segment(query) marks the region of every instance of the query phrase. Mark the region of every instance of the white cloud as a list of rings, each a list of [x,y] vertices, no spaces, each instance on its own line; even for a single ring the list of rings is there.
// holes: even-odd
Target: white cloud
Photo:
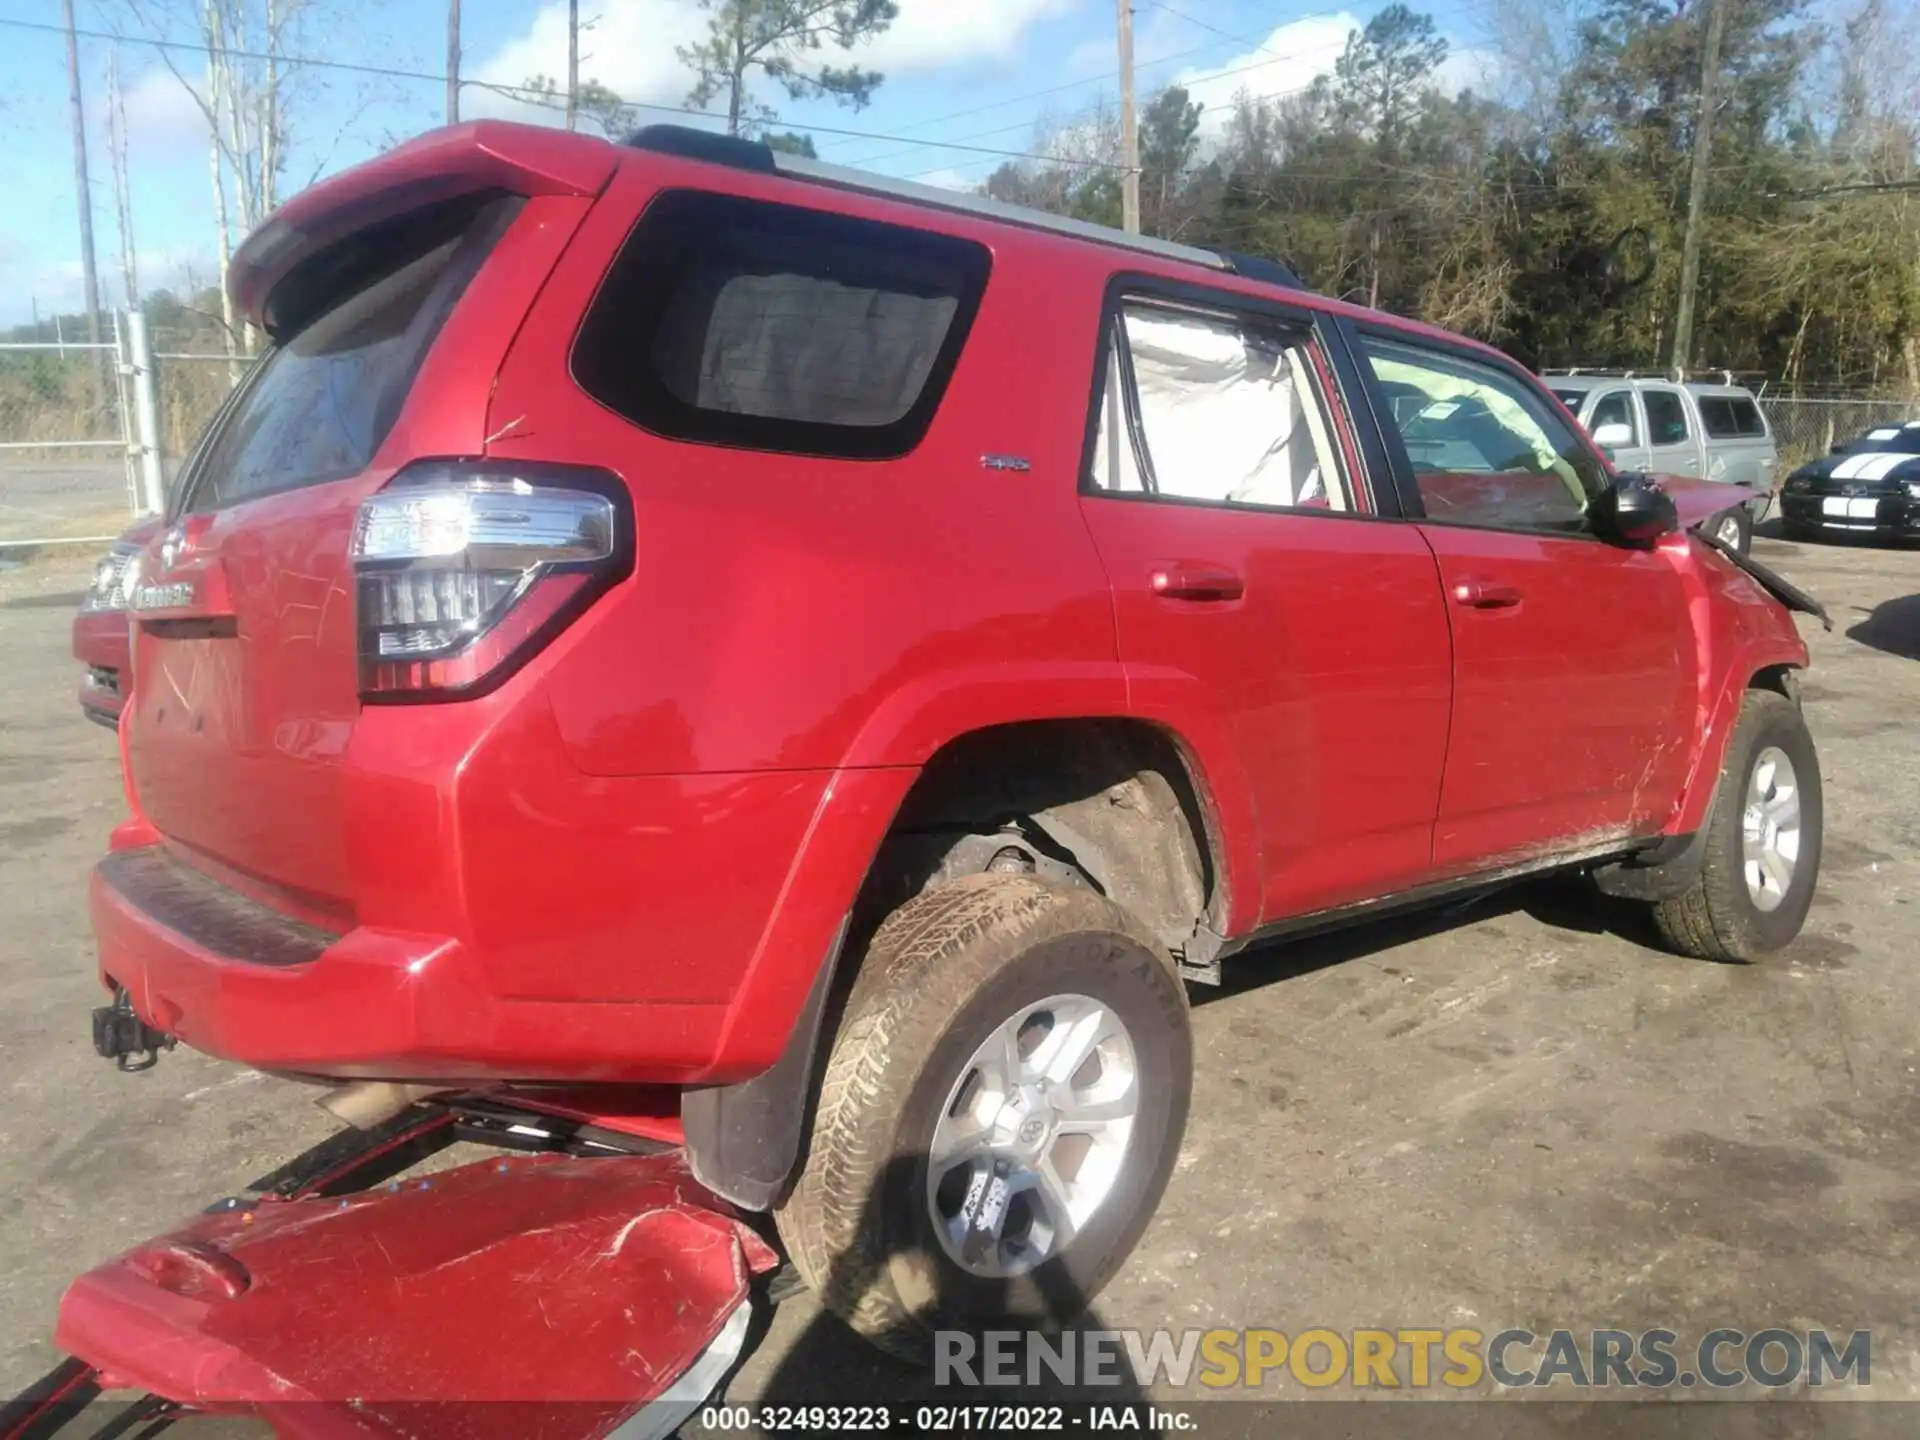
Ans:
[[[886,33],[845,53],[829,47],[819,53],[829,63],[857,63],[891,76],[921,73],[1004,58],[1017,52],[1033,25],[1077,8],[1088,0],[900,0],[900,15]],[[684,105],[693,77],[678,58],[677,49],[697,43],[706,33],[712,16],[694,0],[626,0],[606,6],[580,40],[582,78],[596,80],[629,101],[676,107]],[[476,81],[517,87],[532,76],[565,77],[567,44],[565,4],[547,0],[526,31],[468,71]],[[462,110],[527,119],[552,119],[552,112],[496,94],[474,90]],[[761,97],[779,108],[783,95]]]
[[[1205,106],[1201,124],[1205,133],[1218,133],[1231,114],[1236,97],[1242,93],[1261,98],[1275,98],[1305,90],[1318,75],[1331,72],[1351,33],[1361,28],[1359,19],[1348,11],[1298,20],[1277,27],[1258,48],[1220,62],[1181,70],[1171,82],[1186,87],[1191,97]]]
[[[1263,99],[1277,99],[1305,91],[1320,74],[1330,75],[1350,36],[1363,27],[1352,12],[1344,11],[1303,19],[1280,26],[1258,48],[1217,63],[1183,69],[1171,82],[1182,85],[1203,105],[1202,134],[1217,136],[1224,128],[1240,93]],[[1484,92],[1497,64],[1492,52],[1481,48],[1454,45],[1434,76],[1435,87],[1450,95],[1465,87]]]
[[[162,159],[174,158],[185,152],[202,159],[208,138],[207,122],[197,100],[182,81],[164,67],[149,68],[125,84],[123,104],[130,154]]]
[[[900,0],[900,14],[888,31],[858,51],[860,62],[889,74],[931,71],[1013,56],[1020,50],[1029,30],[1037,24],[1081,8],[1082,0]]]

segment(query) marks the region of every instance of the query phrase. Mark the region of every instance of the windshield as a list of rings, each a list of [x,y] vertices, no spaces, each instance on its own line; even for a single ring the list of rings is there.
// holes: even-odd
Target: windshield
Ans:
[[[1586,397],[1586,392],[1582,390],[1555,389],[1551,392],[1572,412],[1577,416]]]
[[[1842,453],[1861,453],[1884,452],[1908,454],[1920,454],[1920,420],[1903,425],[1877,428],[1847,444]]]

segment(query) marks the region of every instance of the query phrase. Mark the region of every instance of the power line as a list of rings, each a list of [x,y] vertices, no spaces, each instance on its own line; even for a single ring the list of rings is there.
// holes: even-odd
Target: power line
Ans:
[[[1230,41],[1241,43],[1254,43],[1251,36],[1232,34],[1170,5],[1165,4],[1162,0],[1143,0],[1144,4]],[[1269,54],[1274,54],[1265,44],[1256,43],[1255,48]],[[1296,23],[1298,19],[1314,18],[1303,16],[1291,23]]]
[[[1198,86],[1268,68],[1275,64],[1305,57],[1332,54],[1344,49],[1346,41],[1344,36],[1338,44],[1306,47],[1286,55],[1280,55],[1264,46],[1255,47],[1273,58],[1191,76],[1181,83],[1185,86]],[[844,162],[861,168],[910,154],[919,149],[936,147],[941,142],[901,138],[906,141],[904,148],[854,158]],[[1082,85],[1113,77],[1118,72],[1108,72],[1102,75],[1026,96],[941,118],[951,119],[963,114],[986,111]],[[1033,127],[1035,120],[1025,119],[1014,123],[958,137],[963,141],[977,140]],[[1431,17],[1471,10],[1474,6],[1471,0],[1463,3],[1441,6],[1427,13]],[[1287,23],[1294,24],[1309,20],[1337,18],[1343,11],[1319,11],[1302,15]],[[1097,113],[1100,101],[1071,112],[1063,119],[1070,121]],[[1255,101],[1266,101],[1301,93],[1308,87],[1252,97]],[[1182,56],[1175,55],[1141,65],[1137,69],[1144,69]],[[1249,41],[1248,36],[1228,37],[1242,43]],[[1198,47],[1202,50],[1216,48],[1217,45]],[[931,120],[920,123],[931,124],[938,122]],[[1145,0],[1157,4],[1159,0]]]
[[[1039,90],[913,122],[902,127],[903,131],[911,131],[952,120],[985,113],[1114,79],[1119,73],[1114,69]],[[1213,41],[1141,62],[1136,67],[1136,73],[1165,65],[1219,48],[1221,41]],[[1233,43],[1254,43],[1255,34],[1230,34],[1200,22],[1193,22]],[[1318,18],[1334,18],[1340,11],[1321,11],[1299,16],[1289,23]],[[857,160],[849,163],[859,165],[869,162]],[[1145,0],[1152,5],[1158,0]]]
[[[447,75],[314,57],[222,47],[222,55],[243,60],[274,61],[286,68],[304,67],[444,85]],[[200,43],[79,28],[77,38],[145,45],[156,49],[202,54],[206,48]],[[490,91],[542,108],[563,109],[544,88],[462,79],[460,84]],[[942,148],[1005,158],[1045,160],[1051,157],[1038,153],[973,145],[960,142],[921,141],[914,148]],[[620,105],[633,110],[725,121],[728,117],[723,113],[621,98]],[[899,141],[908,138],[897,134],[807,123],[805,128],[813,133],[866,140]],[[54,34],[64,33],[62,26],[0,17],[0,27]]]
[[[1022,127],[1009,126],[952,141],[916,139],[896,132],[880,132],[807,123],[804,128],[813,134],[877,141],[906,142],[906,149],[888,154],[903,154],[928,148],[956,151],[988,158],[1023,160],[1087,169],[1121,169],[1117,161],[1069,158],[1040,152],[974,144],[969,140]],[[242,60],[274,61],[284,67],[305,67],[441,85],[448,80],[445,74],[348,61],[223,47],[222,54]],[[460,85],[493,92],[536,108],[560,111],[565,107],[547,89],[461,78]],[[157,50],[205,54],[203,43],[79,28],[74,33],[81,39],[144,45]],[[620,103],[631,110],[724,122],[722,112],[622,99]],[[64,34],[64,26],[0,16],[0,27],[59,36]],[[1277,61],[1270,60],[1192,77],[1190,83],[1199,84],[1265,68]],[[1311,85],[1249,97],[1253,103],[1267,103],[1305,93]],[[1764,161],[1713,167],[1717,173],[1765,168]],[[1551,190],[1565,187],[1550,185],[1515,185],[1506,188]],[[1894,182],[1882,188],[1893,190],[1920,188],[1909,182]],[[1432,179],[1433,172],[1403,169],[1407,176]],[[1353,177],[1364,183],[1380,183],[1386,177]],[[771,123],[801,124],[775,115]],[[1468,7],[1450,6],[1430,13],[1437,14]],[[1298,54],[1320,53],[1325,47]],[[918,174],[938,173],[936,168]],[[1343,172],[1323,171],[1330,176]]]

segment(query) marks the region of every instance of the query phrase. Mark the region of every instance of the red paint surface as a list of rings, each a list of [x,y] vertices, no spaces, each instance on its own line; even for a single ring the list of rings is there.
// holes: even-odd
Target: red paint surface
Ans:
[[[1699,823],[1741,690],[1758,667],[1807,659],[1788,615],[1699,542],[1678,535],[1645,553],[1580,540],[1327,514],[1268,514],[1080,496],[1078,482],[1102,300],[1116,273],[1139,270],[1293,305],[1326,327],[1370,312],[1182,264],[798,181],[614,148],[584,137],[482,124],[427,138],[288,203],[283,236],[244,247],[241,289],[258,306],[280,269],[413,182],[508,184],[533,196],[446,325],[390,435],[364,476],[236,506],[200,521],[187,556],[238,616],[237,636],[182,640],[142,627],[133,658],[141,678],[122,730],[134,814],[114,845],[162,844],[241,894],[341,935],[316,962],[277,970],[205,951],[94,885],[102,975],[128,987],[141,1014],[201,1049],[266,1067],[343,1075],[672,1085],[743,1078],[770,1065],[918,767],[964,732],[1034,718],[1123,715],[1162,727],[1188,758],[1217,831],[1225,932],[1603,838],[1673,832]],[[924,442],[897,462],[836,461],[672,443],[608,413],[572,384],[566,359],[579,316],[646,200],[670,185],[701,185],[969,236],[993,250],[992,275],[968,345]],[[635,568],[493,694],[455,704],[363,707],[356,696],[352,592],[343,555],[356,506],[411,459],[477,454],[607,467],[631,488]],[[1184,597],[1154,573],[1233,576],[1240,592]],[[987,452],[1025,457],[1028,471],[983,468]]]
[[[488,1433],[537,1433],[531,1401],[587,1434],[661,1393],[706,1348],[746,1296],[751,1277],[776,1263],[770,1249],[691,1179],[677,1154],[581,1159],[547,1155],[491,1159],[342,1199],[264,1201],[255,1210],[202,1216],[76,1279],[61,1302],[56,1344],[100,1370],[107,1388],[135,1388],[214,1410],[258,1411],[295,1434],[347,1434],[356,1415],[378,1431],[460,1418]],[[488,1431],[487,1406],[521,1401],[495,1418],[514,1424]],[[436,1420],[434,1402],[462,1402]]]

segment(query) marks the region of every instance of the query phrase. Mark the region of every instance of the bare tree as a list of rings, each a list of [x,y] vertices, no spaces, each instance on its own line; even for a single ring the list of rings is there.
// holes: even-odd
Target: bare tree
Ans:
[[[252,231],[277,207],[286,151],[289,68],[283,62],[290,38],[313,0],[198,0],[192,16],[205,66],[205,82],[198,84],[180,70],[171,48],[160,48],[161,58],[201,111],[209,131],[209,163],[223,308],[230,356],[254,348],[255,336],[239,323],[226,292],[226,276],[236,235]],[[179,12],[168,10],[169,0],[125,0],[137,21],[151,34],[162,35]]]
[[[121,256],[122,280],[126,306],[138,307],[140,299],[130,188],[123,84],[119,70],[119,48],[117,42],[108,52],[107,88],[108,92],[108,143]]]

